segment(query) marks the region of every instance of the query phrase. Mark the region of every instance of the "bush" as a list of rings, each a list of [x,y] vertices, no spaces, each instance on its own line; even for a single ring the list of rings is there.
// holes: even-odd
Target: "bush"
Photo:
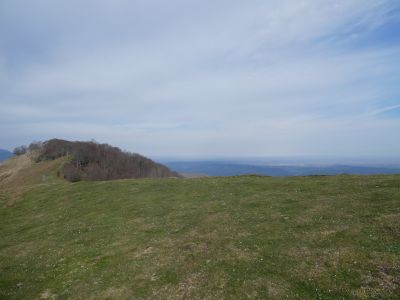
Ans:
[[[27,153],[28,148],[25,146],[24,145],[14,148],[13,153],[15,155],[21,155]]]
[[[67,164],[69,165],[65,165],[63,169],[64,178],[69,181],[72,182],[77,182],[82,180],[82,178],[81,173],[79,169],[74,167],[74,166]]]
[[[43,143],[39,141],[35,141],[37,142],[32,142],[29,146],[29,148],[28,146],[29,151],[39,150],[42,149]]]

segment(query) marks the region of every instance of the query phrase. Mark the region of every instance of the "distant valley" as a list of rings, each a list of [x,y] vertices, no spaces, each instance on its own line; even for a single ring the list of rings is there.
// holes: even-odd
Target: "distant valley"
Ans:
[[[8,151],[9,150],[0,149],[0,161],[6,160],[12,156],[13,156],[12,152]]]
[[[321,175],[330,175],[347,174],[362,175],[385,174],[400,174],[400,166],[397,165],[391,166],[375,164],[334,164],[289,164],[281,165],[249,163],[240,162],[218,161],[162,161],[166,166],[180,173],[189,176],[193,174],[208,176],[234,176],[250,174],[269,176],[298,176]]]

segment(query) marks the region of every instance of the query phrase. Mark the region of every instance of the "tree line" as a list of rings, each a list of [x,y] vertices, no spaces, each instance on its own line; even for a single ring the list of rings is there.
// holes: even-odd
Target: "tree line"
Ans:
[[[164,165],[156,163],[150,159],[135,153],[127,152],[107,144],[101,144],[93,141],[87,142],[77,141],[73,142],[59,139],[53,139],[43,142],[36,142],[32,143],[28,146],[21,146],[14,149],[14,154],[19,155],[23,154],[29,151],[36,152],[35,159],[37,162],[56,159],[67,155],[69,161],[64,165],[60,171],[60,175],[72,182],[83,180],[108,180],[130,178],[146,178],[169,177],[180,177],[179,174],[170,170]]]

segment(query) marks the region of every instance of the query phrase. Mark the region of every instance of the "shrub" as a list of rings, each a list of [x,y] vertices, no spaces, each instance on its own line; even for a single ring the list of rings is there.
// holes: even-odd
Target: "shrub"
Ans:
[[[39,150],[42,149],[43,143],[39,141],[34,141],[36,142],[32,142],[28,147],[29,151]]]
[[[21,155],[26,153],[28,149],[26,146],[23,145],[15,148],[14,147],[13,154],[16,155]]]
[[[65,165],[63,169],[64,178],[69,181],[72,182],[77,182],[81,180],[82,178],[80,170],[69,164],[67,165]]]

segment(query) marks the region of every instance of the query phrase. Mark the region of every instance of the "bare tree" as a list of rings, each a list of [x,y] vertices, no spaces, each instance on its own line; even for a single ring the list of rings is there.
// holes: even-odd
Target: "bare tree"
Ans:
[[[181,177],[178,173],[171,171],[166,167],[140,155],[122,151],[118,147],[113,147],[107,144],[99,144],[93,141],[87,142],[72,142],[58,139],[54,139],[43,143],[41,151],[38,157],[38,161],[42,160],[55,159],[67,155],[70,157],[70,161],[65,165],[62,172],[67,180],[74,181],[78,181],[82,179],[91,180],[105,180],[129,178],[154,177]]]
[[[23,145],[15,148],[14,147],[13,154],[16,155],[21,155],[26,153],[28,149],[26,146]]]

